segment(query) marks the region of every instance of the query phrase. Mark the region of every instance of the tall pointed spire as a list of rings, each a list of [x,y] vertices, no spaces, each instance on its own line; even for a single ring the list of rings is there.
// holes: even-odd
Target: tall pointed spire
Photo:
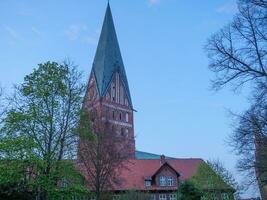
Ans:
[[[131,97],[125,70],[116,33],[112,15],[109,2],[108,3],[106,12],[98,45],[93,65],[93,71],[96,78],[97,86],[101,98],[105,95],[108,88],[112,80],[114,73],[118,72],[120,76],[126,92],[130,104],[132,107]]]

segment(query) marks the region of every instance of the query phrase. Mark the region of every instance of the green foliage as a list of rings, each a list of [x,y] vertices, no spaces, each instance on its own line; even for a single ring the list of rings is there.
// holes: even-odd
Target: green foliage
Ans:
[[[202,192],[196,187],[195,186],[191,181],[184,181],[180,186],[178,193],[179,193],[180,200],[200,200],[202,195]]]
[[[90,113],[86,110],[82,110],[80,116],[80,122],[78,127],[77,128],[75,132],[77,133],[79,137],[86,141],[95,141],[98,139],[92,131],[91,122]]]
[[[201,163],[198,168],[197,171],[197,172],[191,179],[191,180],[196,186],[197,187],[203,190],[207,189],[208,190],[213,190],[228,189],[230,188],[218,174],[207,164],[205,163]]]
[[[75,158],[76,153],[75,148],[77,144],[77,136],[74,132],[78,125],[85,86],[81,82],[81,74],[69,63],[60,64],[52,62],[37,65],[39,66],[32,73],[26,76],[23,83],[15,88],[14,96],[9,100],[10,108],[7,112],[0,127],[0,195],[6,193],[19,194],[21,190],[46,199],[60,195],[83,194],[88,192],[81,184],[83,181],[81,174],[77,172],[72,161],[67,161]],[[69,183],[63,189],[60,184],[63,179]]]
[[[207,200],[212,199],[214,199],[214,196],[220,195],[224,193],[228,195],[229,198],[232,198],[235,191],[239,189],[237,184],[233,177],[227,169],[218,161],[209,161],[206,163],[201,163],[198,168],[196,173],[190,180],[193,184],[203,192],[203,197],[204,195]],[[238,193],[235,194],[238,196]]]

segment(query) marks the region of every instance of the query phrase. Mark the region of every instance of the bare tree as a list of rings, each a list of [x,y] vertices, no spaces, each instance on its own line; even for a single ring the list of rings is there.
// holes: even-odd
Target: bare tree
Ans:
[[[224,182],[225,183],[233,189],[235,193],[234,192],[235,199],[239,199],[242,188],[235,179],[233,174],[229,171],[219,159],[215,159],[217,160],[211,160],[207,161],[208,166],[221,178]]]
[[[263,17],[267,13],[249,3],[245,4],[240,4],[239,9],[239,13],[231,24],[228,25],[210,38],[205,48],[208,53],[208,57],[210,58],[210,69],[215,72],[216,76],[213,82],[214,89],[219,89],[229,83],[232,83],[236,88],[249,81],[259,81],[266,82],[267,76],[267,69],[266,65],[267,61],[267,21]]]
[[[22,85],[15,88],[14,96],[10,98],[11,105],[4,122],[3,132],[10,138],[11,137],[15,139],[19,137],[28,138],[34,143],[34,148],[33,152],[35,156],[33,160],[38,166],[36,170],[36,188],[37,186],[40,199],[44,200],[48,199],[50,194],[57,184],[59,180],[59,169],[63,159],[74,159],[76,154],[77,144],[78,140],[76,135],[73,133],[79,121],[79,117],[82,103],[82,97],[84,93],[84,86],[81,82],[81,75],[75,66],[68,62],[61,64],[53,62],[48,62],[39,65],[37,69],[33,71],[30,75],[26,76]]]
[[[0,122],[4,112],[3,106],[4,108],[3,101],[3,90],[0,86]]]
[[[79,166],[86,178],[86,183],[90,189],[94,192],[96,196],[96,200],[103,199],[104,194],[110,191],[115,187],[121,184],[122,180],[120,176],[120,171],[125,168],[130,159],[132,154],[128,151],[130,143],[124,142],[128,140],[127,136],[122,136],[121,134],[117,134],[111,123],[103,119],[96,111],[90,112],[85,111],[81,119],[80,132],[79,130],[80,140],[78,155]],[[91,127],[88,125],[91,124]]]
[[[205,48],[210,59],[210,68],[216,75],[213,81],[213,88],[217,90],[228,84],[232,84],[235,89],[239,88],[249,82],[253,87],[253,94],[251,100],[253,107],[248,111],[239,117],[239,125],[235,130],[233,138],[233,145],[238,155],[241,155],[241,160],[238,165],[240,169],[250,172],[256,170],[257,178],[263,199],[267,199],[262,189],[265,183],[264,178],[259,178],[259,174],[265,174],[265,168],[258,165],[266,165],[267,156],[260,156],[265,155],[266,149],[264,144],[266,140],[264,134],[259,134],[259,131],[266,132],[266,127],[264,124],[264,118],[266,118],[267,76],[267,13],[266,0],[238,0],[239,10],[232,23],[228,25],[215,34],[209,39]]]
[[[267,1],[265,0],[243,0],[241,0],[246,2],[244,3],[251,3],[255,5],[263,8],[267,8]]]
[[[239,121],[238,125],[235,129],[235,131],[231,139],[233,147],[238,155],[241,156],[237,166],[240,171],[245,173],[247,177],[250,180],[249,185],[255,180],[259,181],[258,182],[259,188],[263,199],[267,199],[267,105],[258,104],[256,107],[253,107],[242,115],[237,116]],[[256,179],[254,178],[256,174]]]

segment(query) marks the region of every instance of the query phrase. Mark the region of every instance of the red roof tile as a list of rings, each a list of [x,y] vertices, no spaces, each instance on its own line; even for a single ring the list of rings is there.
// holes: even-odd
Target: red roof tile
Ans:
[[[156,190],[159,188],[155,188],[151,187],[147,188],[144,185],[144,178],[153,176],[156,171],[162,166],[161,164],[161,160],[159,159],[133,159],[129,161],[131,162],[127,162],[126,168],[121,171],[121,184],[116,186],[115,186],[114,190],[118,191],[129,190]],[[197,168],[200,163],[205,162],[201,159],[167,159],[168,164],[172,166],[180,175],[179,179],[181,180],[185,180],[189,178],[195,174],[193,173],[196,173]],[[172,187],[174,188],[164,188],[166,189],[171,190],[175,190],[178,188]],[[164,190],[161,186],[160,190]]]

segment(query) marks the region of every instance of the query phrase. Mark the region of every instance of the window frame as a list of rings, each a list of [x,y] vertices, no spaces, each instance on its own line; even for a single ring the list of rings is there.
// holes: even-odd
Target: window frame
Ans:
[[[171,186],[170,187],[174,186],[174,177],[172,176],[168,176],[167,179],[167,186]]]
[[[167,200],[167,194],[159,194],[159,200]]]
[[[224,192],[225,193],[221,193],[221,199],[224,200],[229,200],[230,198],[229,199],[229,194]]]
[[[150,180],[146,180],[144,181],[145,187],[151,187],[152,184]],[[150,184],[147,184],[148,183]]]
[[[112,196],[112,200],[120,200],[121,198],[122,197],[118,194],[116,194]]]
[[[125,121],[128,122],[129,122],[129,114],[130,113],[126,112],[125,117]]]
[[[160,176],[159,179],[159,184],[161,187],[165,187],[166,185],[166,177],[164,176]]]
[[[169,194],[169,200],[177,200],[177,194],[173,193],[174,194]]]

